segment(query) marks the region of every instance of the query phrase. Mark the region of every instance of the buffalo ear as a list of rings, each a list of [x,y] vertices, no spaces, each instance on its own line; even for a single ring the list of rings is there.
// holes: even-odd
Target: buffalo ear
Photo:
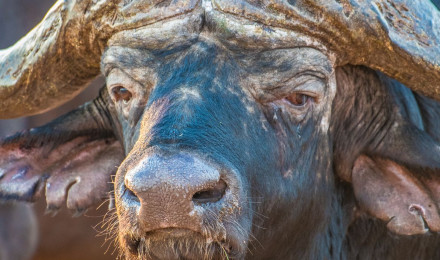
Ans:
[[[352,184],[355,199],[360,210],[387,223],[388,228],[395,233],[407,235],[425,233],[429,231],[440,231],[440,142],[440,130],[434,120],[439,120],[440,103],[419,96],[398,82],[372,70],[364,67],[348,65],[336,68],[337,93],[333,102],[331,128],[333,136],[334,168],[339,178]]]
[[[430,231],[440,232],[440,146],[425,132],[408,123],[396,123],[379,146],[356,158],[352,172],[351,180],[356,200],[360,209],[373,216],[387,222],[387,227],[395,233],[405,235],[422,234]]]
[[[440,231],[440,219],[439,215],[438,194],[434,197],[436,190],[440,188],[440,176],[435,177],[426,183],[422,180],[415,177],[411,171],[396,162],[386,159],[361,156],[356,161],[353,169],[352,178],[352,182],[355,195],[358,205],[362,210],[375,217],[387,222],[387,228],[398,234],[408,235],[425,233],[429,231]]]
[[[66,202],[67,208],[81,212],[96,203],[107,197],[112,187],[111,180],[124,156],[123,149],[113,133],[112,128],[112,120],[108,118],[107,107],[108,99],[101,90],[101,95],[96,99],[65,115],[58,118],[46,125],[14,135],[0,142],[0,199],[8,200],[34,201],[46,194],[47,210],[57,210]]]

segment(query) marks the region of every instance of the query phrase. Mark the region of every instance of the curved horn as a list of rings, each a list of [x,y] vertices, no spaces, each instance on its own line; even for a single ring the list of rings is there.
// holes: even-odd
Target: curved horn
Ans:
[[[321,42],[335,54],[336,65],[352,64],[368,66],[381,71],[405,84],[409,87],[426,95],[440,100],[440,11],[428,0],[375,0],[371,1],[359,0],[247,0],[212,0],[212,6],[221,12],[238,15],[263,24],[281,27],[309,36],[312,40]],[[167,18],[190,12],[201,2],[197,0],[173,1],[167,5],[156,5],[163,0],[137,0],[122,4],[120,0],[59,0],[37,27],[13,46],[5,50],[0,50],[0,99],[3,103],[0,107],[0,118],[10,118],[42,112],[65,102],[83,89],[90,80],[98,74],[100,57],[109,37],[118,31],[140,27]]]
[[[330,50],[335,53],[336,65],[344,65],[348,63],[356,65],[364,65],[381,71],[389,76],[398,80],[409,87],[426,95],[440,100],[440,13],[436,6],[429,0],[279,0],[247,1],[213,0],[215,7],[222,12],[233,14],[264,24],[283,28],[302,33],[322,43]]]
[[[50,10],[40,24],[14,45],[7,49],[0,50],[0,98],[1,102],[0,111],[0,118],[10,118],[38,113],[57,106],[71,98],[84,88],[88,82],[99,73],[100,54],[103,40],[108,37],[109,31],[105,29],[104,17],[111,15],[115,6],[112,1],[74,0],[59,0]]]
[[[39,25],[9,49],[0,50],[0,118],[10,118],[39,113],[59,105],[69,100],[84,88],[91,79],[98,75],[100,58],[109,38],[116,32],[131,29],[189,12],[195,8],[199,0],[173,1],[166,6],[160,5],[164,0],[137,0],[133,1],[111,0],[58,0]]]

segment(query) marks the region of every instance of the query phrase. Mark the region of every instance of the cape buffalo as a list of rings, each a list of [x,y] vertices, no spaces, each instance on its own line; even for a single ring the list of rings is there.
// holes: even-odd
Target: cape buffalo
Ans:
[[[65,202],[68,208],[81,212],[108,196],[115,202],[116,215],[109,220],[109,231],[117,237],[123,257],[133,259],[439,259],[440,203],[440,105],[435,99],[440,99],[440,32],[440,13],[430,1],[234,1],[230,0],[176,1],[108,1],[58,1],[39,26],[14,46],[0,53],[0,95],[5,102],[0,115],[10,117],[44,111],[71,97],[100,71],[106,78],[106,84],[96,99],[46,125],[3,139],[0,148],[0,197],[6,200],[34,200],[45,195],[48,210],[57,211]]]

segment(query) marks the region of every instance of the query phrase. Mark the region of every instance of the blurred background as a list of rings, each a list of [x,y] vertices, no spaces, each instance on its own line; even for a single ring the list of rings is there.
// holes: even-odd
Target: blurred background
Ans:
[[[55,216],[49,216],[44,214],[45,208],[45,202],[41,201],[32,206],[35,210],[39,225],[39,240],[37,250],[33,259],[38,260],[53,260],[93,259],[97,260],[104,259],[116,259],[117,252],[113,253],[114,249],[109,242],[104,243],[104,237],[97,237],[98,231],[102,229],[99,224],[102,220],[105,213],[107,205],[103,205],[99,210],[90,209],[84,216],[76,218],[72,217],[71,213],[64,209]],[[20,38],[33,28],[43,17],[56,0],[0,0],[0,50],[13,44]],[[41,115],[8,120],[0,120],[0,136],[4,136],[9,135],[21,130],[41,125],[69,111],[83,103],[96,97],[99,89],[103,83],[103,78],[98,78],[91,85],[91,86],[72,101],[60,107]],[[440,0],[432,0],[432,1],[440,10]]]
[[[98,225],[102,220],[108,205],[104,205],[98,210],[90,209],[84,216],[73,218],[71,213],[65,208],[55,216],[44,215],[46,205],[45,201],[41,201],[32,206],[35,210],[39,225],[39,240],[36,253],[32,259],[39,260],[53,260],[94,259],[98,260],[103,259],[115,259],[118,252],[112,253],[115,249],[111,246],[104,255],[110,243],[104,243],[104,237],[97,237],[98,231],[103,229]],[[41,21],[45,14],[56,1],[54,0],[0,0],[0,50],[9,47],[22,37],[36,25]],[[23,118],[7,120],[0,120],[0,138],[28,128],[42,125],[63,114],[77,107],[81,104],[96,97],[99,89],[104,82],[102,78],[98,78],[93,82],[89,88],[69,103],[44,114]]]

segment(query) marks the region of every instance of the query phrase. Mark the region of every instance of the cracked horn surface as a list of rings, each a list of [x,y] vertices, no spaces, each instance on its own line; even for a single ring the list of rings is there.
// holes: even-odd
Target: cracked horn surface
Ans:
[[[218,12],[243,18],[252,23],[283,28],[306,35],[313,41],[322,43],[334,59],[336,65],[352,64],[363,65],[379,70],[405,84],[409,87],[430,97],[440,99],[440,11],[428,0],[413,1],[409,0],[302,0],[292,1],[272,0],[250,1],[234,0],[176,1],[80,0],[60,0],[54,5],[40,24],[14,45],[7,49],[0,50],[0,98],[2,102],[0,109],[0,118],[11,118],[43,112],[69,100],[85,87],[89,81],[99,74],[99,61],[108,39],[117,32],[137,28],[189,13],[194,10],[210,6]]]

